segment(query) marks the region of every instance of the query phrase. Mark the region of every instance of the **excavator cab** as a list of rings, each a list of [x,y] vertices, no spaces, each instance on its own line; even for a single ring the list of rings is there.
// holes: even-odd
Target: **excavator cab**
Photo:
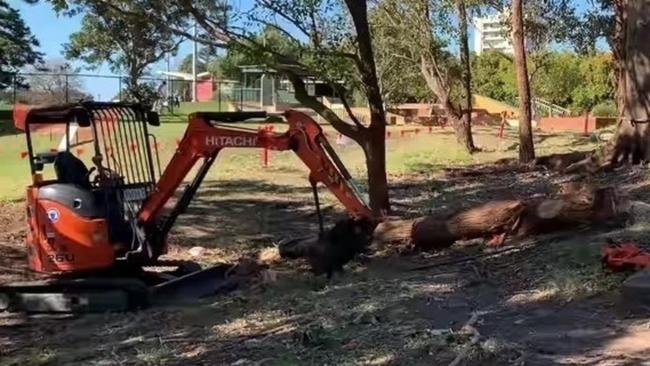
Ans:
[[[27,188],[27,209],[28,231],[26,238],[30,268],[39,272],[74,272],[110,268],[116,259],[140,250],[143,235],[135,224],[135,217],[143,202],[155,185],[156,173],[148,125],[159,125],[158,117],[155,113],[144,110],[139,104],[83,102],[74,104],[28,109],[15,119],[16,127],[25,131],[32,182]],[[57,149],[35,151],[34,140],[42,129],[63,131],[63,138]],[[91,159],[84,161],[74,153],[89,150]],[[46,171],[51,169],[55,173],[46,179]]]

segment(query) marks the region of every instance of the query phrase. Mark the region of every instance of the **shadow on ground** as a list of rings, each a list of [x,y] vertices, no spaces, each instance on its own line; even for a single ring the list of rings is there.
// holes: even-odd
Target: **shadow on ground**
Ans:
[[[412,271],[415,266],[486,253],[486,249],[477,242],[461,243],[443,252],[375,258],[366,264],[352,263],[344,274],[330,281],[314,277],[298,262],[289,262],[273,267],[277,280],[204,301],[192,307],[151,309],[135,313],[94,315],[68,320],[28,319],[18,316],[0,318],[0,356],[6,365],[132,364],[137,365],[358,365],[446,365],[463,353],[465,365],[634,365],[650,357],[648,318],[633,318],[620,307],[616,290],[622,276],[605,274],[600,267],[598,248],[608,237],[642,239],[650,237],[644,225],[608,232],[583,232],[510,243],[514,250],[461,263]],[[309,187],[296,187],[252,180],[226,182],[207,182],[174,231],[174,243],[183,250],[199,242],[210,249],[229,247],[233,253],[252,253],[284,236],[314,234],[317,226]],[[444,215],[485,200],[501,197],[523,197],[551,191],[556,183],[583,178],[542,171],[467,178],[403,179],[391,188],[396,213],[409,217],[429,213]],[[632,197],[645,198],[644,170],[630,169],[592,178],[597,185],[615,182],[622,188],[632,188]],[[465,324],[475,314],[479,314],[473,326],[480,335],[474,344]],[[328,204],[328,217],[339,212],[341,207]]]

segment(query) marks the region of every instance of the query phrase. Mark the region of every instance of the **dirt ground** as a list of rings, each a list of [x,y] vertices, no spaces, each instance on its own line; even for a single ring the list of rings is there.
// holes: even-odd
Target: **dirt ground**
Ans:
[[[506,243],[511,251],[454,264],[414,270],[417,266],[491,252],[479,241],[465,242],[439,253],[394,253],[347,265],[347,271],[331,280],[314,277],[300,261],[272,265],[276,280],[212,298],[191,306],[159,308],[124,314],[90,315],[59,319],[0,313],[0,365],[450,365],[461,354],[459,365],[643,365],[650,360],[650,318],[631,314],[617,292],[624,275],[606,273],[601,269],[598,249],[607,239],[648,241],[650,224],[637,222],[623,228],[599,228]],[[318,228],[308,188],[254,180],[208,181],[173,233],[171,258],[189,258],[188,248],[199,245],[207,249],[198,260],[205,264],[234,260],[270,247],[283,238],[313,234]],[[587,178],[546,172],[528,172],[460,179],[423,175],[392,177],[391,193],[396,215],[416,216],[428,213],[443,214],[496,197],[525,197],[549,192],[556,183]],[[0,218],[0,269],[2,282],[26,277],[25,256],[22,241],[22,203],[3,205]],[[602,183],[614,182],[635,199],[650,201],[645,169],[630,168],[589,179]],[[324,210],[332,221],[340,212],[332,204]]]

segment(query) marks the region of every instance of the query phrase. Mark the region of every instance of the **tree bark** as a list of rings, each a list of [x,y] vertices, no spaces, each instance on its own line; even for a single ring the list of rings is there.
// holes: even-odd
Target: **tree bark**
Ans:
[[[519,156],[520,162],[527,163],[531,162],[535,157],[532,132],[532,117],[530,88],[527,69],[523,20],[523,9],[522,0],[512,0],[512,35],[519,100],[519,133],[520,137]]]
[[[382,216],[388,214],[390,208],[389,203],[388,186],[386,174],[385,128],[383,125],[371,125],[368,130],[367,143],[364,149],[366,160],[366,164],[368,171],[368,190],[370,201],[371,209]]]
[[[388,194],[388,187],[385,163],[385,131],[386,121],[383,101],[377,75],[367,14],[367,5],[365,1],[345,0],[356,30],[356,39],[359,52],[357,60],[357,67],[360,73],[361,80],[365,88],[370,112],[370,124],[368,128],[368,142],[364,149],[367,160],[369,193],[372,211],[377,214],[388,213],[390,209]]]
[[[613,0],[614,16],[614,30],[611,42],[611,46],[614,60],[615,92],[615,96],[617,107],[619,112],[619,116],[623,116],[625,108],[626,80],[626,69],[625,64],[627,56],[626,48],[628,31],[627,28],[627,6],[628,0]]]
[[[547,199],[526,201],[518,200],[495,200],[464,210],[447,218],[430,216],[409,220],[397,220],[380,223],[373,232],[373,246],[379,250],[386,249],[392,246],[400,246],[409,245],[419,250],[435,250],[449,247],[457,240],[481,238],[492,238],[491,244],[500,245],[508,234],[519,238],[534,235],[575,228],[584,225],[599,225],[620,224],[627,216],[629,209],[625,200],[620,198],[612,187],[597,188],[582,184],[574,185],[559,186],[557,194]]]
[[[598,156],[600,165],[615,166],[630,162],[634,164],[650,161],[650,127],[648,123],[650,119],[650,89],[648,81],[650,77],[650,69],[647,65],[647,60],[650,56],[650,48],[647,42],[647,34],[650,30],[650,4],[644,1],[615,0],[614,5],[615,28],[612,42],[616,79],[616,96],[620,119],[614,138],[605,145]]]
[[[461,118],[457,121],[457,125],[455,129],[458,142],[464,146],[468,152],[473,153],[476,149],[473,139],[471,127],[472,98],[471,79],[471,71],[469,55],[468,25],[466,9],[464,0],[456,0],[455,4],[459,19],[459,37],[460,49],[461,75],[463,87],[463,93],[464,105],[461,105]]]

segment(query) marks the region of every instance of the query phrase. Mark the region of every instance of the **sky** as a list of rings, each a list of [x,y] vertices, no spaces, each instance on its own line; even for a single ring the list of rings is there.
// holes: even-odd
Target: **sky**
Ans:
[[[63,60],[63,44],[67,42],[71,34],[80,29],[82,16],[69,17],[55,14],[49,3],[44,1],[31,5],[21,0],[9,0],[9,5],[19,10],[24,20],[40,43],[39,50],[45,54],[45,58]],[[82,77],[81,81],[86,91],[93,95],[98,100],[107,100],[117,94],[119,87],[117,79],[86,77]],[[181,46],[177,56],[171,58],[171,68],[173,69],[180,64],[181,59],[192,51],[192,42],[184,42]],[[114,75],[106,65],[96,70],[82,69],[83,74],[102,75]],[[249,8],[254,0],[235,0],[230,3],[237,9]],[[166,70],[166,61],[151,67],[153,76],[159,71]],[[84,68],[83,64],[79,62],[72,62],[73,66]],[[470,34],[470,48],[474,44]],[[585,5],[578,7],[584,9]]]
[[[45,60],[64,60],[63,53],[63,44],[67,43],[70,35],[80,29],[82,16],[71,17],[60,15],[53,11],[50,4],[42,1],[36,4],[31,5],[21,0],[9,0],[9,5],[19,10],[24,20],[40,43],[39,51],[45,54]],[[91,77],[80,77],[85,90],[99,100],[108,100],[117,94],[119,90],[119,83],[117,79]],[[71,62],[72,66],[82,68],[80,73],[91,75],[114,75],[106,65],[96,70],[88,70],[82,62]],[[190,42],[183,42],[177,57],[172,57],[170,61],[172,69],[179,64],[183,56],[192,52],[192,46]],[[152,67],[153,75],[158,71],[166,70],[166,62],[162,62]]]

